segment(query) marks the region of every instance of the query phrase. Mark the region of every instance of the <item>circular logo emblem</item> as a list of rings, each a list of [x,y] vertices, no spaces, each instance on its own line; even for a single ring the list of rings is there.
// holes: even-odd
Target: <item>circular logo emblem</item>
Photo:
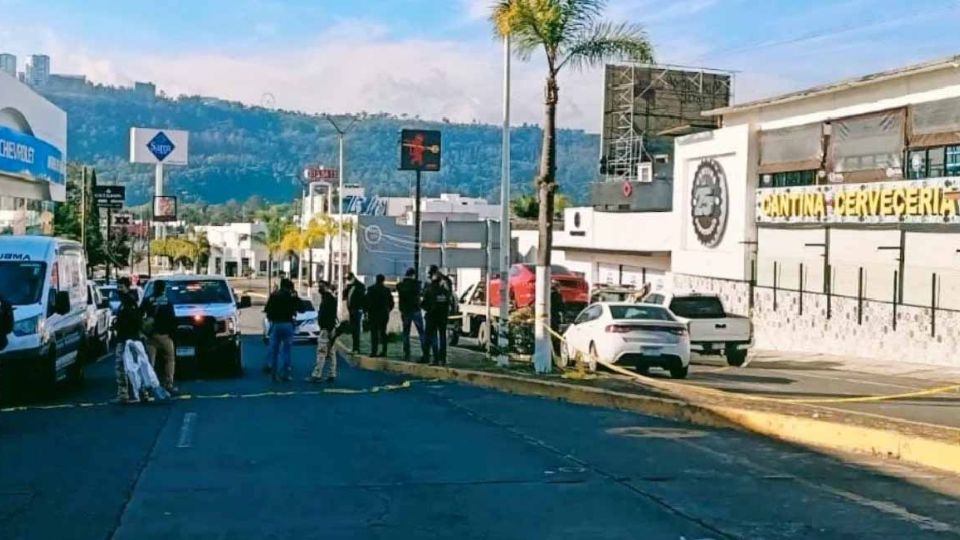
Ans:
[[[726,176],[722,167],[716,160],[708,159],[700,162],[693,179],[691,193],[691,215],[694,230],[698,239],[704,246],[712,248],[717,246],[721,242],[727,224],[729,200],[729,195]]]
[[[382,239],[383,235],[381,228],[377,225],[372,225],[364,228],[364,238],[365,242],[369,245],[374,245],[379,244]]]
[[[632,185],[628,182],[624,182],[622,187],[622,191],[625,198],[629,198],[632,195],[633,189]]]

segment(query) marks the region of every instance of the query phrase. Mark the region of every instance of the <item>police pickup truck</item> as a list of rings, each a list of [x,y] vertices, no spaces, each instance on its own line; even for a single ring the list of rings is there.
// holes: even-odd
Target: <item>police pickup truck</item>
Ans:
[[[157,281],[166,282],[165,295],[173,306],[176,318],[176,329],[173,337],[178,372],[184,367],[191,371],[202,368],[225,368],[235,375],[242,375],[243,369],[239,310],[250,306],[250,299],[247,295],[237,299],[225,278],[221,276],[197,275],[171,275],[154,277],[144,289],[144,298],[151,298]]]

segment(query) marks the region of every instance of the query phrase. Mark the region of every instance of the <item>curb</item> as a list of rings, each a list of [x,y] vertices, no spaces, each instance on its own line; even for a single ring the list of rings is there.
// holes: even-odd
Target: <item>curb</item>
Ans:
[[[936,438],[914,434],[916,423],[884,418],[884,428],[859,425],[864,416],[853,413],[840,413],[836,410],[820,411],[813,406],[787,407],[787,412],[774,412],[751,407],[749,403],[731,404],[736,398],[729,399],[723,404],[697,403],[694,397],[638,395],[553,381],[457,368],[442,367],[355,355],[348,357],[352,363],[363,369],[457,382],[517,394],[550,398],[582,405],[611,408],[714,428],[733,428],[808,447],[876,456],[960,474],[960,430],[943,427]],[[830,416],[829,420],[819,417]]]

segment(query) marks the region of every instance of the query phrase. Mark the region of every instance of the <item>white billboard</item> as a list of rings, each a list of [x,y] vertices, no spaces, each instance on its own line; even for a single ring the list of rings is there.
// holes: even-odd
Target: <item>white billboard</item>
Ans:
[[[145,128],[136,128],[131,128],[130,139],[130,163],[139,163],[173,165],[188,165],[189,132],[180,130]]]

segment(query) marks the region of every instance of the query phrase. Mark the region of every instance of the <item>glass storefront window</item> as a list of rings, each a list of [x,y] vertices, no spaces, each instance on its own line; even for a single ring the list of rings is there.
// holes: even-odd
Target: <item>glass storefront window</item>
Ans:
[[[944,147],[928,148],[927,155],[927,176],[931,178],[935,178],[944,176],[945,151]]]
[[[920,150],[911,150],[908,156],[907,169],[908,179],[919,179],[926,178],[927,162],[926,153],[926,149]]]
[[[946,153],[945,176],[960,176],[960,146],[948,146],[946,149]]]

